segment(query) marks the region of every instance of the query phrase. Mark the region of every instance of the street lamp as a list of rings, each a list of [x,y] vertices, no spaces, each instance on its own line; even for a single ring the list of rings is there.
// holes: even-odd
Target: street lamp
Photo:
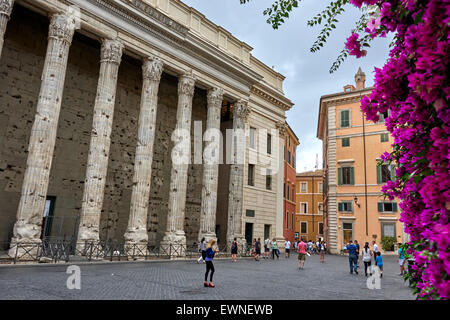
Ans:
[[[360,209],[360,204],[358,203],[358,199],[356,195],[354,197],[354,202]]]

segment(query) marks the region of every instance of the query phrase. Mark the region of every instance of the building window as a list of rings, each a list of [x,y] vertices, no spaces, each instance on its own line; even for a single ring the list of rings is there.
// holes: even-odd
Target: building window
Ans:
[[[389,115],[389,111],[385,111],[387,112],[381,113],[379,115],[379,121],[377,122],[384,122],[385,120]]]
[[[292,216],[292,218],[291,229],[294,230],[295,220],[295,214],[293,211]]]
[[[378,211],[381,212],[397,212],[397,207],[398,207],[396,202],[378,202]]]
[[[307,212],[308,214],[308,203],[300,203],[300,213],[306,214]]]
[[[288,150],[288,163],[291,164],[291,152],[292,151]]]
[[[289,229],[289,212],[286,212],[286,229]]]
[[[380,136],[380,142],[388,142],[389,140],[389,134],[387,133],[382,133]]]
[[[271,150],[272,138],[271,134],[267,134],[267,154],[271,154]]]
[[[380,184],[386,183],[387,181],[394,180],[395,178],[395,174],[393,169],[391,169],[389,165],[385,164],[384,164],[380,166],[377,166],[377,183]]]
[[[340,139],[342,140],[342,147],[349,147],[350,145],[350,138],[344,138]]]
[[[291,200],[294,201],[295,201],[295,185],[293,185],[292,188],[292,196]]]
[[[247,209],[246,212],[246,216],[249,217],[255,217],[255,210],[253,210]]]
[[[382,231],[381,229],[382,237],[394,237],[394,239],[396,235],[395,228],[395,224],[393,223],[382,223],[381,225]]]
[[[307,234],[307,222],[301,222],[300,225],[300,233],[303,234]]]
[[[253,186],[254,186],[254,166],[256,165],[252,164],[249,164],[248,167],[248,185]]]
[[[354,183],[354,168],[352,167],[340,167],[342,168],[338,168],[338,184],[341,185],[353,185]]]
[[[323,204],[324,203],[320,202],[318,204],[318,213],[321,214],[323,213]]]
[[[290,193],[290,188],[288,184],[287,189],[287,198],[289,201]]]
[[[270,169],[266,169],[266,189],[268,190],[272,190],[272,178],[271,171]]]
[[[295,167],[295,158],[296,157],[292,156],[292,165],[294,169]]]
[[[283,193],[283,197],[285,198],[286,197],[285,192],[286,188],[286,184],[284,182]]]
[[[307,182],[301,182],[301,183],[300,187],[301,185],[300,192],[302,193],[306,193],[307,191]]]
[[[350,110],[341,110],[340,113],[340,127],[350,127]]]
[[[318,224],[319,234],[322,235],[323,235],[323,222],[319,222]]]
[[[353,203],[351,201],[348,201],[344,202],[339,202],[338,205],[338,210],[341,212],[353,212]]]
[[[320,182],[318,184],[318,191],[319,193],[323,193],[323,184],[324,183]]]
[[[250,127],[250,146],[248,147],[255,149],[255,141],[256,133],[256,129],[252,127]]]
[[[264,225],[264,239],[266,239],[270,238],[270,229],[271,225]]]

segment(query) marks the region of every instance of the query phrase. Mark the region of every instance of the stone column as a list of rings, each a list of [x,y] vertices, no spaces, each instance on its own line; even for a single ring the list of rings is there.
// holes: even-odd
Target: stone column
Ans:
[[[245,135],[240,137],[245,131],[245,125],[251,110],[248,105],[248,101],[240,100],[233,106],[233,125],[234,135],[232,145],[233,146],[232,153],[233,162],[231,165],[230,172],[229,193],[228,216],[227,239],[227,244],[230,245],[233,241],[234,237],[236,237],[238,242],[241,246],[241,248],[245,247],[246,243],[245,237],[242,231],[243,192],[243,187],[245,163],[245,155],[247,151],[245,143]],[[239,155],[243,156],[240,162],[239,160]]]
[[[4,40],[4,36],[6,29],[7,23],[11,14],[13,6],[14,0],[0,0],[0,58],[1,56]]]
[[[11,250],[14,251],[13,244],[23,242],[40,243],[41,227],[47,192],[49,180],[50,171],[56,138],[57,127],[61,104],[65,78],[69,49],[75,29],[75,19],[62,14],[56,14],[52,16],[49,28],[48,45],[41,79],[42,79],[37,105],[37,109],[29,140],[27,163],[22,186],[21,196],[17,213],[17,220],[14,226]]]
[[[143,85],[142,89],[139,120],[138,137],[135,158],[133,182],[130,212],[127,230],[124,236],[126,243],[128,247],[138,244],[140,249],[145,251],[148,241],[147,222],[151,181],[151,175],[156,125],[158,96],[159,84],[163,69],[163,62],[157,58],[146,58],[142,66],[143,78]]]
[[[200,241],[204,236],[207,242],[212,238],[216,238],[215,230],[216,218],[217,196],[219,165],[220,145],[220,140],[221,134],[220,129],[221,109],[223,98],[223,90],[219,88],[215,88],[208,91],[207,98],[208,105],[207,118],[207,125],[205,135],[207,141],[205,144],[205,153],[203,169],[203,183],[200,222],[199,239]]]
[[[86,241],[99,241],[99,229],[100,219],[104,196],[104,190],[106,179],[110,145],[110,137],[112,128],[118,71],[121,60],[123,45],[119,40],[102,40],[100,67],[96,98],[93,113],[93,121],[86,173],[86,174],[78,234],[78,248],[81,250]]]
[[[171,255],[184,255],[184,251],[180,245],[186,245],[186,239],[184,231],[185,204],[186,200],[187,176],[188,168],[191,158],[190,145],[191,141],[190,132],[191,126],[192,104],[195,86],[195,80],[192,74],[185,74],[179,78],[178,89],[177,123],[172,138],[175,144],[172,154],[172,164],[170,188],[168,207],[168,213],[166,231],[161,244],[162,249],[166,251],[170,244],[175,245],[175,251]]]
[[[280,251],[283,252],[285,247],[284,244],[285,242],[283,234],[283,218],[284,212],[283,199],[284,177],[284,149],[286,126],[285,121],[279,121],[275,123],[279,133],[278,138],[278,172],[276,173],[277,189],[276,217],[275,240],[276,238],[277,245]]]

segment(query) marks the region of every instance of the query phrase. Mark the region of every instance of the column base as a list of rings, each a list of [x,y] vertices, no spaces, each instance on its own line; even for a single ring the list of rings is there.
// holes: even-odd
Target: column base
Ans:
[[[227,240],[227,251],[231,252],[231,246],[234,240],[235,237],[239,247],[238,253],[248,252],[247,251],[247,243],[245,237],[244,237],[241,235],[231,235],[233,236],[229,236]]]
[[[202,233],[204,234],[199,234],[198,240],[200,244],[201,239],[204,237],[206,242],[208,242],[212,239],[215,239],[217,243],[217,238],[215,233]]]
[[[127,230],[124,236],[125,242],[124,249],[129,258],[136,259],[140,258],[144,258],[148,253],[147,247],[148,245],[148,234],[146,229],[139,228],[141,229]]]
[[[16,260],[21,261],[32,261],[37,260],[41,250],[42,250],[42,241],[39,239],[15,238],[11,238],[10,248],[8,251],[8,255]]]
[[[78,237],[76,245],[76,249],[75,253],[76,255],[87,256],[91,258],[94,257],[98,259],[101,255],[103,259],[102,248],[100,247],[99,232],[98,227],[94,226],[80,226],[78,232]]]
[[[170,259],[180,257],[186,257],[186,239],[184,231],[179,231],[175,232],[167,232],[160,243],[160,255],[169,255]]]

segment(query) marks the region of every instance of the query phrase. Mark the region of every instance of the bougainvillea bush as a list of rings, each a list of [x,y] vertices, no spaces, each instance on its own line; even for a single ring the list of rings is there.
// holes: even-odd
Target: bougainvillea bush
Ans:
[[[382,161],[391,165],[395,170],[396,179],[383,186],[382,191],[392,200],[396,197],[400,198],[401,219],[410,238],[408,254],[416,259],[413,267],[415,275],[412,279],[415,292],[420,299],[449,299],[450,295],[449,275],[450,271],[450,228],[449,223],[450,201],[449,150],[448,136],[450,132],[450,112],[448,103],[450,94],[449,80],[449,44],[450,0],[392,0],[388,1],[350,0],[350,3],[358,7],[372,5],[377,7],[364,31],[372,38],[385,36],[389,32],[396,34],[387,62],[382,69],[375,68],[374,88],[369,97],[365,97],[361,103],[361,108],[368,120],[378,121],[381,113],[389,112],[385,124],[394,139],[393,152],[382,154]],[[364,44],[357,39],[361,36],[354,32],[347,40],[346,47],[350,55],[361,57],[365,55]]]

